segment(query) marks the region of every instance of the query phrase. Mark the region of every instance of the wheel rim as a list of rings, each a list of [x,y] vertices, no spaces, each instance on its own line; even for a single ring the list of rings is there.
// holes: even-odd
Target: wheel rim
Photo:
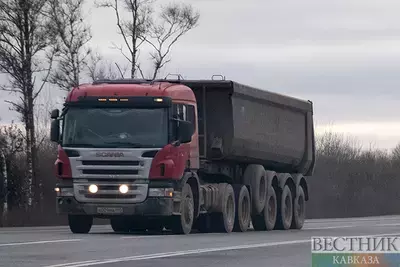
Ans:
[[[291,201],[288,195],[285,198],[285,208],[284,206],[285,212],[284,211],[285,216],[285,218],[288,222],[289,221],[291,214]]]
[[[241,216],[243,223],[246,223],[247,221],[247,217],[248,219],[250,215],[249,200],[247,197],[245,197],[242,199],[241,208]]]
[[[229,224],[231,224],[233,223],[234,213],[234,201],[232,195],[229,195],[228,199],[227,200],[226,211],[227,217],[226,219]]]
[[[186,225],[187,225],[191,224],[193,217],[193,205],[192,200],[190,196],[186,196],[185,200],[184,211],[184,221]]]
[[[268,201],[268,208],[267,212],[268,216],[268,221],[271,223],[273,223],[275,219],[276,211],[275,199],[272,197],[270,197]]]

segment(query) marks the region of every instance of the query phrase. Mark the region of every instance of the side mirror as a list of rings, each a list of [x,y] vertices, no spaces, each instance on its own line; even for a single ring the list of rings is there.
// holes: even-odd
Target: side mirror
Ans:
[[[51,130],[50,137],[51,141],[56,142],[58,143],[60,138],[60,124],[59,120],[53,120],[51,123]]]
[[[58,109],[54,109],[53,111],[52,109],[51,115],[51,119],[57,119],[59,116],[59,110]]]
[[[182,143],[187,143],[191,142],[193,133],[193,126],[191,122],[185,121],[179,121],[178,132],[178,140]]]

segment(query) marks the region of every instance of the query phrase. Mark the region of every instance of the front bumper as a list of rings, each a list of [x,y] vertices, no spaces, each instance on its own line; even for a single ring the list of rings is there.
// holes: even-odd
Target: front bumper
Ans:
[[[180,198],[180,192],[178,184],[176,181],[151,181],[149,184],[149,191],[152,188],[174,188],[174,192],[173,197],[147,197],[144,201],[137,203],[113,203],[91,202],[80,202],[74,197],[73,180],[62,180],[55,186],[63,192],[66,188],[69,193],[58,194],[56,198],[56,210],[57,214],[89,215],[96,217],[125,216],[164,216],[179,215]]]
[[[144,202],[132,204],[115,204],[103,203],[105,204],[97,203],[78,203],[75,198],[71,196],[72,197],[56,197],[57,204],[56,207],[58,215],[59,214],[91,215],[97,217],[102,217],[123,215],[130,216],[134,215],[141,216],[170,216],[177,213],[174,210],[174,202],[177,202],[172,198],[147,198]]]

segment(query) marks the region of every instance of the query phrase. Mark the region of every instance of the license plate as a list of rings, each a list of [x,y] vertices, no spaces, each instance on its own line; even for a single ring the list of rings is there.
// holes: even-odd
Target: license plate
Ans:
[[[98,207],[97,209],[97,213],[102,214],[119,214],[123,213],[123,208],[113,207]]]

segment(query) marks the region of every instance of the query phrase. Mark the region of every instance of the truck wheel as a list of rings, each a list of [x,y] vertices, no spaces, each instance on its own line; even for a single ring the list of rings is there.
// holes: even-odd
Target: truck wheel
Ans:
[[[171,229],[173,233],[178,234],[188,234],[191,232],[194,220],[194,204],[193,193],[190,185],[186,183],[182,190],[181,196],[180,209],[181,215],[175,216],[172,217],[172,222]]]
[[[110,223],[112,228],[114,232],[119,233],[129,232],[131,227],[130,222],[130,221],[122,217],[114,217],[110,219]]]
[[[288,185],[285,185],[282,191],[278,196],[278,207],[277,220],[276,227],[274,228],[281,230],[288,230],[290,227],[292,222],[293,212],[293,205],[292,194],[290,189]]]
[[[250,223],[251,205],[250,200],[250,195],[246,186],[244,185],[234,185],[235,204],[236,208],[235,217],[235,221],[233,231],[238,232],[243,232],[247,231],[248,228]]]
[[[271,186],[268,190],[268,194],[266,198],[265,206],[263,210],[262,214],[252,216],[252,221],[254,229],[254,230],[259,231],[265,231],[265,230],[269,231],[274,229],[277,217],[277,199],[275,191],[275,189]]]
[[[294,229],[302,229],[303,225],[304,225],[306,209],[305,196],[304,191],[302,186],[299,187],[299,192],[298,196],[296,196],[294,203],[293,214],[293,218],[291,228]]]
[[[265,169],[260,165],[249,165],[246,169],[244,173],[244,183],[250,185],[250,193],[252,202],[252,206],[253,214],[256,215],[260,214],[262,212],[265,205],[265,202],[267,190],[267,181]]]
[[[92,216],[82,215],[68,215],[68,221],[69,227],[72,233],[74,233],[85,234],[90,232],[93,222],[93,218]]]
[[[218,215],[219,219],[217,220],[215,225],[218,229],[219,231],[217,232],[224,232],[228,233],[232,232],[234,226],[235,220],[235,209],[236,211],[235,202],[235,194],[233,188],[230,184],[226,184],[224,188],[221,193],[222,194],[220,199],[221,201],[220,206],[221,204],[221,209],[222,213]]]
[[[266,203],[264,208],[263,215],[266,228],[267,231],[273,230],[275,226],[277,218],[277,198],[275,190],[273,186],[271,186],[268,190],[268,194],[266,199]]]

